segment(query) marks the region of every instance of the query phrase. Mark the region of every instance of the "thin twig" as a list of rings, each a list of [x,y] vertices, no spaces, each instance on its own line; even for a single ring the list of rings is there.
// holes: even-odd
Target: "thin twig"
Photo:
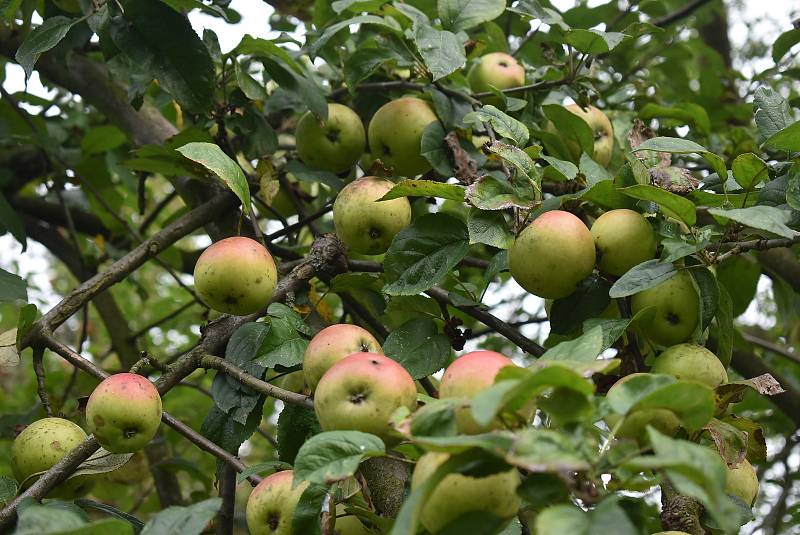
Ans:
[[[34,348],[32,362],[33,360],[33,367],[37,380],[37,387],[38,395],[41,401],[46,414],[49,418],[53,416],[53,412],[48,393],[47,392],[45,378],[45,372],[43,363],[44,347],[42,346],[38,346]]]
[[[662,27],[669,25],[690,15],[697,9],[710,2],[710,0],[695,0],[685,5],[683,8],[679,9],[674,12],[652,22],[655,26]]]

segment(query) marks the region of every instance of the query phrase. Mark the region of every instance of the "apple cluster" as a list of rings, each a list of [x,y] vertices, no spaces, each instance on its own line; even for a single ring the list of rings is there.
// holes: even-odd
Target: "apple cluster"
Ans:
[[[140,375],[129,373],[119,373],[108,377],[98,385],[89,397],[86,407],[87,426],[98,442],[107,451],[113,453],[133,453],[143,448],[152,440],[160,424],[162,413],[162,404],[160,395],[153,383]],[[35,482],[39,475],[48,470],[87,438],[86,432],[77,424],[62,418],[48,417],[34,422],[23,430],[14,440],[11,453],[12,467],[16,478],[21,484],[21,488],[27,488]],[[54,498],[71,498],[86,494],[95,482],[92,475],[77,475],[56,486],[47,496]]]

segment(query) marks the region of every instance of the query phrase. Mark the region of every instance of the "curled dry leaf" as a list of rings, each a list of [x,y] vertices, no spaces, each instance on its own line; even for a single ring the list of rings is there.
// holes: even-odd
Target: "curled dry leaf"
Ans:
[[[456,131],[451,131],[445,137],[445,141],[452,155],[454,175],[461,183],[468,185],[472,184],[477,178],[478,165],[461,146]]]

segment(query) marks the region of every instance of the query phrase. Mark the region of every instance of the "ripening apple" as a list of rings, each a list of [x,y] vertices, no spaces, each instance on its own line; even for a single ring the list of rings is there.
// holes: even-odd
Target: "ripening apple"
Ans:
[[[12,469],[16,479],[21,483],[23,488],[29,487],[38,477],[27,479],[32,475],[48,470],[72,450],[81,444],[88,437],[82,428],[69,420],[51,417],[38,420],[27,426],[15,439],[11,448],[11,459]],[[87,476],[76,476],[63,482],[48,493],[50,498],[72,498],[83,495],[92,487],[93,481]]]
[[[338,324],[326,327],[314,336],[306,348],[303,361],[303,371],[307,385],[314,392],[320,379],[331,366],[348,355],[361,352],[383,354],[382,348],[376,339],[366,330],[356,325],[346,324]]]
[[[648,425],[652,426],[660,432],[669,436],[673,436],[680,426],[680,420],[671,410],[659,408],[645,408],[631,411],[624,416],[612,413],[606,416],[605,421],[612,430],[622,421],[616,432],[616,437],[634,440],[642,445],[649,443],[649,436],[646,429]],[[635,377],[648,375],[644,373],[634,373],[621,378],[608,390],[609,395],[622,384]]]
[[[519,64],[513,56],[502,52],[494,52],[482,56],[479,60],[469,71],[467,78],[473,93],[477,93],[490,91],[492,86],[500,90],[521,86],[525,84],[525,71],[523,66]],[[499,105],[499,97],[484,97],[482,101],[486,104]]]
[[[230,237],[212,244],[200,255],[194,270],[195,287],[200,298],[211,308],[220,312],[242,316],[253,313],[267,306],[273,294],[277,281],[277,271],[273,258],[261,243],[246,237]]]
[[[741,498],[748,506],[752,506],[758,494],[759,488],[759,482],[756,470],[749,461],[745,459],[739,464],[733,468],[726,466],[726,484],[725,493]]]
[[[652,288],[640,292],[632,296],[631,301],[632,314],[636,314],[641,310],[651,306],[656,307],[655,314],[652,319],[640,323],[643,333],[652,341],[665,346],[671,346],[685,341],[690,338],[698,325],[699,315],[699,298],[688,272],[681,270],[678,274]]]
[[[318,383],[314,399],[314,406],[317,417],[323,430],[356,430],[376,435],[389,442],[393,441],[396,435],[390,425],[390,417],[399,407],[405,407],[412,411],[416,408],[417,391],[413,378],[399,363],[382,355],[371,353],[356,353],[346,357],[335,364],[326,372]]]
[[[346,106],[336,103],[329,103],[328,108],[328,118],[321,121],[310,111],[305,113],[298,122],[295,133],[297,152],[302,161],[312,167],[336,173],[341,173],[353,167],[362,155],[366,144],[366,135],[361,119],[355,112]]]
[[[680,380],[698,382],[713,388],[728,382],[726,369],[716,355],[701,345],[684,343],[670,347],[659,355],[651,369],[652,373],[671,375]]]
[[[452,398],[470,399],[476,394],[492,385],[498,372],[506,366],[516,366],[510,359],[497,352],[481,350],[468,353],[454,360],[444,372],[439,387],[439,395],[441,399]],[[459,432],[469,434],[478,434],[502,427],[502,422],[498,419],[486,426],[479,425],[472,417],[470,407],[461,407],[456,410],[456,421]],[[528,409],[522,412],[521,416],[527,419],[532,411]]]
[[[369,146],[374,157],[381,160],[388,168],[392,168],[395,174],[401,176],[415,176],[426,172],[431,169],[431,165],[421,153],[421,141],[423,132],[428,125],[438,120],[428,101],[413,97],[403,97],[389,102],[377,110],[370,122],[368,128]]]
[[[590,127],[593,133],[594,145],[594,152],[593,159],[601,165],[606,166],[610,162],[614,145],[613,127],[607,116],[599,109],[591,105],[584,109],[577,104],[572,104],[564,107],[569,111],[584,120]],[[567,139],[562,137],[569,151],[571,156],[574,161],[579,161],[581,152],[581,148],[575,140],[571,139]],[[546,127],[547,131],[553,134],[560,135],[559,129],[552,123],[548,123]]]
[[[376,177],[362,177],[350,183],[339,192],[333,205],[333,218],[337,236],[352,250],[360,254],[375,255],[385,253],[395,236],[411,223],[411,206],[406,197],[377,202],[395,186],[391,181]]]
[[[592,273],[596,258],[594,241],[588,228],[579,218],[568,212],[559,210],[552,210],[541,215],[522,231],[509,251],[508,257],[511,276],[526,290],[540,297],[552,299],[564,298],[574,292],[581,281]]]
[[[456,473],[449,474],[443,478],[428,497],[421,512],[420,522],[425,529],[432,533],[437,532],[464,514],[472,512],[486,512],[503,519],[512,519],[516,514],[521,501],[515,492],[521,481],[516,468],[482,477],[474,477]],[[428,452],[418,460],[413,472],[411,482],[412,491],[423,484],[435,471],[443,463],[449,458],[449,454],[438,452]]]
[[[304,490],[309,484],[305,481],[293,488],[293,470],[285,470],[277,472],[266,477],[252,490],[246,505],[246,521],[251,535],[293,535],[292,522],[294,511]]]
[[[113,453],[131,453],[143,448],[151,441],[159,427],[162,415],[162,402],[158,390],[147,378],[133,373],[118,373],[107,378],[97,386],[88,399],[86,410],[87,425],[103,448]]]
[[[643,216],[637,212],[627,209],[615,209],[602,214],[594,223],[591,228],[598,256],[598,267],[601,272],[612,275],[621,276],[633,267],[643,262],[654,258],[657,244],[654,230]]]

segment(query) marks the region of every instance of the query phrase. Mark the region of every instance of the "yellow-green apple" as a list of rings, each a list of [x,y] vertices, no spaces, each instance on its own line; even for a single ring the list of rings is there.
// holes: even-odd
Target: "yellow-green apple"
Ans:
[[[578,284],[592,272],[596,260],[595,245],[590,231],[580,219],[569,212],[558,210],[552,210],[541,215],[522,231],[509,251],[509,266],[512,277],[528,292],[543,298],[556,299],[566,297],[575,291]]]
[[[439,387],[439,394],[441,399],[454,398],[469,400],[476,394],[492,385],[498,372],[506,366],[515,366],[513,361],[501,354],[493,351],[480,350],[468,353],[454,360],[444,372]],[[486,426],[481,426],[472,418],[470,406],[456,408],[456,420],[459,432],[469,434],[477,434],[487,432],[493,429],[502,427],[502,422],[498,419]],[[530,409],[520,414],[524,418],[530,417]]]
[[[293,470],[283,470],[265,477],[251,492],[246,505],[246,521],[251,535],[293,535],[292,522],[294,511],[308,483],[304,481],[293,488]]]
[[[351,354],[363,352],[383,354],[382,348],[374,336],[364,329],[356,325],[346,324],[337,324],[325,328],[315,335],[309,343],[304,354],[303,365],[303,371],[307,385],[313,391],[324,374],[332,365]]]
[[[613,275],[620,276],[636,265],[655,257],[657,243],[653,229],[644,217],[637,212],[627,209],[615,209],[602,214],[593,224],[591,229],[598,255],[598,267],[601,272]]]
[[[516,514],[520,504],[520,500],[516,493],[520,478],[516,468],[482,477],[473,477],[457,473],[447,474],[428,497],[423,507],[420,519],[422,526],[431,533],[436,533],[453,521],[466,513],[475,512],[486,512],[503,519],[511,519]],[[412,475],[411,486],[412,490],[425,483],[438,467],[449,458],[449,454],[438,452],[428,452],[418,460]]]
[[[671,375],[681,380],[698,382],[714,388],[728,381],[726,369],[716,355],[701,345],[684,343],[670,347],[659,355],[651,369],[653,373]]]
[[[346,185],[336,197],[333,208],[333,216],[336,234],[351,250],[362,254],[373,255],[385,253],[395,236],[411,223],[411,208],[408,199],[404,197],[378,202],[395,185],[391,181],[377,177],[362,177]]]
[[[277,271],[273,258],[264,246],[255,240],[245,237],[231,237],[219,241],[208,247],[199,257],[194,270],[195,287],[201,299],[211,308],[220,312],[243,316],[256,312],[268,304],[273,294],[277,281]]]
[[[328,107],[328,118],[321,121],[310,111],[304,114],[298,122],[295,133],[296,146],[299,157],[307,164],[312,167],[337,173],[345,171],[353,167],[363,153],[366,143],[366,135],[361,119],[353,110],[341,104],[331,103]]]
[[[357,353],[348,356],[336,363],[326,372],[318,383],[314,399],[314,406],[317,417],[323,430],[356,430],[376,435],[387,441],[392,442],[396,435],[390,425],[390,417],[401,406],[413,411],[416,407],[416,388],[413,378],[399,363],[385,356],[373,353]]]
[[[87,434],[76,424],[68,420],[60,418],[45,418],[36,421],[26,427],[15,439],[11,448],[11,459],[12,469],[17,480],[27,489],[37,478],[30,476],[48,470],[87,438]],[[93,486],[93,481],[87,476],[77,476],[63,482],[48,493],[49,498],[73,498],[84,494]]]
[[[158,429],[162,414],[162,402],[158,390],[147,378],[131,373],[120,373],[108,377],[98,385],[89,397],[86,407],[86,417],[89,428],[103,448],[113,453],[131,453],[141,449],[149,443]]]
[[[336,517],[333,535],[368,535],[375,533],[367,529],[357,516],[353,515],[346,515],[345,507],[341,504],[336,505]]]
[[[726,493],[737,497],[743,500],[747,505],[752,506],[758,494],[759,488],[759,482],[756,471],[750,462],[745,459],[739,464],[733,468],[726,466]]]
[[[624,416],[613,413],[606,415],[605,420],[611,430],[616,428],[616,437],[634,440],[643,445],[649,443],[646,427],[650,424],[660,432],[669,436],[673,436],[680,426],[680,420],[672,411],[660,408],[635,409]],[[621,385],[633,378],[648,375],[644,373],[633,373],[620,379],[609,389],[608,394],[612,395]]]
[[[607,116],[599,109],[591,105],[585,109],[577,104],[572,104],[564,107],[569,111],[584,120],[590,127],[593,133],[594,145],[594,151],[593,160],[604,166],[610,162],[614,145],[613,127]],[[567,139],[562,137],[573,160],[578,161],[582,151],[580,145],[573,139]],[[546,125],[546,130],[553,134],[560,135],[559,129],[551,122]]]
[[[388,168],[392,168],[395,174],[401,176],[415,176],[431,170],[431,164],[421,154],[421,141],[423,132],[427,126],[438,119],[427,101],[413,97],[403,97],[389,102],[378,109],[370,121],[368,129],[369,146],[374,157],[381,160]]]
[[[699,318],[699,297],[692,283],[691,276],[685,271],[681,272],[652,288],[643,291],[633,295],[631,299],[631,307],[634,315],[641,310],[651,306],[655,306],[655,315],[647,321],[642,321],[640,325],[645,336],[654,342],[666,346],[674,345],[685,341],[690,338],[697,326]]]
[[[519,64],[513,56],[502,52],[495,52],[483,55],[469,71],[467,78],[473,93],[477,93],[490,91],[492,86],[500,90],[521,86],[525,84],[525,71],[523,66]],[[486,104],[499,105],[498,97],[483,97],[482,101]]]

